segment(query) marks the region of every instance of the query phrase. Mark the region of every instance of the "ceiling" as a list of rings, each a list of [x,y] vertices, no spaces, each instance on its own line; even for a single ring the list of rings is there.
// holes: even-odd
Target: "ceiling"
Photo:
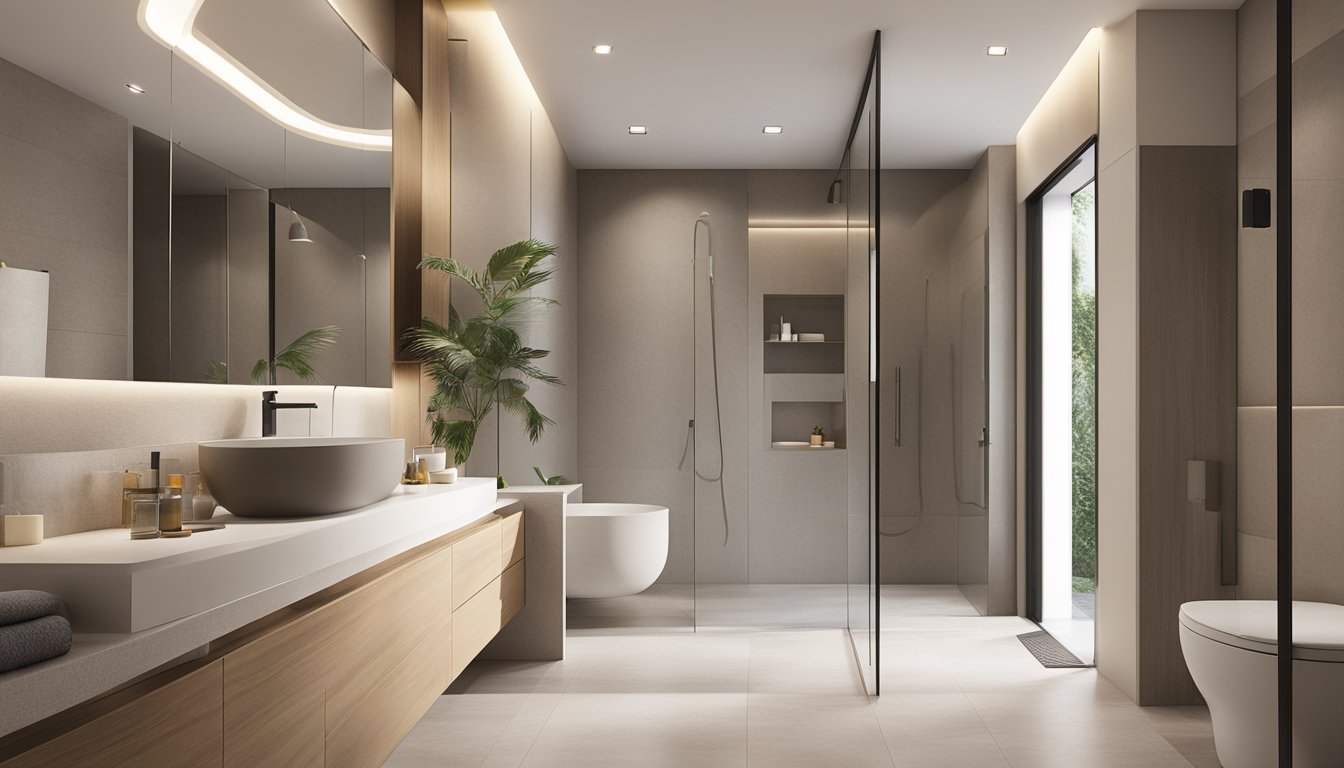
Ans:
[[[203,159],[263,188],[390,186],[390,153],[352,150],[291,134],[143,32],[137,21],[138,0],[6,0],[0,7],[0,56],[198,155],[184,160],[177,189],[200,193],[219,184],[194,160]],[[308,112],[334,122],[376,128],[390,128],[391,79],[324,0],[204,0],[195,28]],[[125,84],[135,83],[147,89],[145,94],[131,94]]]
[[[1014,143],[1017,130],[1089,30],[1121,19],[1138,8],[1237,8],[1243,0],[677,0],[661,2],[622,0],[494,0],[495,8],[572,162],[579,168],[835,168],[856,107],[875,28],[883,30],[883,166],[894,168],[969,168],[987,145]],[[611,56],[598,56],[590,50],[600,42],[615,46]],[[988,45],[1007,45],[1007,57],[987,57]],[[772,136],[761,133],[764,125],[783,125],[784,133]],[[629,125],[647,125],[647,136],[628,135]]]

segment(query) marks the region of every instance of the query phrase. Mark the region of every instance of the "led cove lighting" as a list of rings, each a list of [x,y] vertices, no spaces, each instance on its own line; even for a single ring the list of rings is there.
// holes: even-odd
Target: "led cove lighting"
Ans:
[[[143,94],[147,93],[146,89],[134,83],[127,83],[126,85],[127,89],[136,94]]]
[[[639,126],[633,125],[629,127],[628,132],[632,135],[642,135],[647,134],[648,130],[646,126]]]
[[[592,47],[592,51],[596,54],[601,55],[607,55],[611,54],[613,50],[613,46],[606,44],[597,44]]]
[[[1006,46],[996,45],[992,45],[987,48],[986,54],[990,56],[1006,56],[1008,52],[1008,48]]]
[[[137,16],[142,30],[165,47],[175,50],[200,70],[278,124],[294,132],[322,142],[362,150],[391,151],[392,142],[390,130],[369,130],[338,125],[318,118],[299,107],[204,36],[194,32],[194,20],[204,0],[141,0]]]
[[[775,135],[782,134],[783,129],[782,126],[776,126],[768,125],[763,127],[763,133],[766,134]]]

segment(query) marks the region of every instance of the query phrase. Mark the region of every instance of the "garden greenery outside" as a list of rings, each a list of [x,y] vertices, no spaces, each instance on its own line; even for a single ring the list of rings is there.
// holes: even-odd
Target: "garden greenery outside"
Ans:
[[[1096,334],[1097,302],[1095,280],[1095,181],[1072,195],[1073,232],[1072,238],[1072,528],[1073,592],[1090,593],[1095,590],[1096,568],[1097,475],[1096,470],[1096,370]]]

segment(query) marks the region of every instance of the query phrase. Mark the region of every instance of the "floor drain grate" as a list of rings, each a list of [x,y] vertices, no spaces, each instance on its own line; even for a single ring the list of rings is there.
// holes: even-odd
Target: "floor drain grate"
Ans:
[[[1016,635],[1027,649],[1045,668],[1076,668],[1090,666],[1085,664],[1047,632],[1043,630]]]

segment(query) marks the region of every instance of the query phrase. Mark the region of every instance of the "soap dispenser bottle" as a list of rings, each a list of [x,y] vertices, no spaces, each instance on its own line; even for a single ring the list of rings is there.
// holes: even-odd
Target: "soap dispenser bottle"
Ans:
[[[129,501],[130,507],[130,535],[132,539],[155,539],[160,537],[159,520],[158,481],[160,461],[160,453],[155,451],[151,453],[150,469],[142,474],[139,482],[140,488],[135,489]],[[123,489],[123,504],[127,503],[126,497],[131,489]]]

